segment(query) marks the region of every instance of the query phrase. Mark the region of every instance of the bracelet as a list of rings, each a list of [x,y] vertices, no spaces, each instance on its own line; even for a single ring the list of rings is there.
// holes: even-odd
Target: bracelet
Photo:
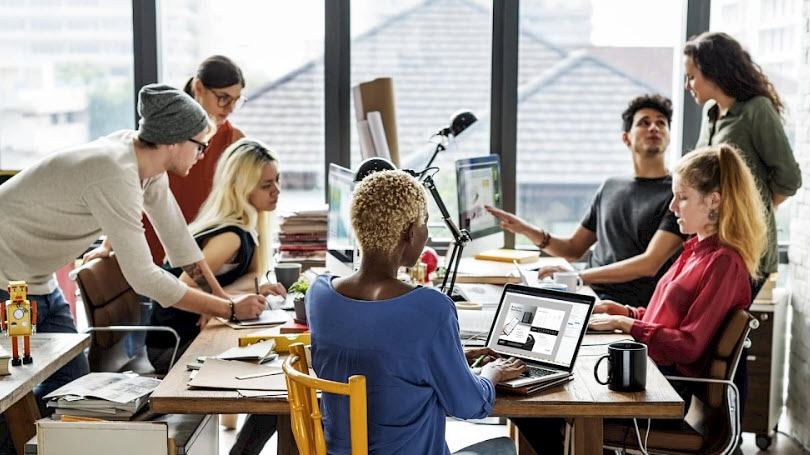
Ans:
[[[229,303],[230,313],[229,321],[233,322],[237,321],[235,313],[235,303],[232,298],[228,297],[230,298],[227,299]]]
[[[543,235],[540,243],[537,245],[539,249],[543,249],[547,247],[550,242],[551,238],[551,235],[544,230],[543,231]]]

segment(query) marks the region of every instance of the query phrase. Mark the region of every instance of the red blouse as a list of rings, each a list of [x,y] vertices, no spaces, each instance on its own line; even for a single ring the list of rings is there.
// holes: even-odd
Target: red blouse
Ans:
[[[700,242],[694,237],[685,242],[683,252],[659,282],[647,308],[635,308],[632,316],[636,319],[630,333],[637,340],[647,344],[650,357],[659,365],[674,365],[683,375],[697,377],[705,375],[707,366],[706,349],[732,309],[746,309],[751,302],[750,278],[746,267],[740,255],[732,249],[721,245],[714,234]]]
[[[201,206],[211,192],[216,165],[224,150],[235,141],[235,130],[227,119],[223,124],[218,127],[216,133],[210,139],[203,158],[194,165],[186,177],[182,177],[169,173],[169,180],[170,188],[184,215],[186,222],[190,223],[196,217]],[[150,248],[154,262],[159,265],[163,263],[165,252],[151,224],[144,215],[143,220],[146,238]]]

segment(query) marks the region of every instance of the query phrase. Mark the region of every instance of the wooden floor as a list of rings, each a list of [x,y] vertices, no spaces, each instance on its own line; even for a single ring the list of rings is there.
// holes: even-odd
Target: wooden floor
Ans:
[[[447,428],[447,441],[451,452],[483,440],[507,435],[506,429],[504,425],[482,423],[475,423],[465,422],[448,419]],[[743,445],[737,454],[750,455],[799,455],[810,454],[810,452],[803,452],[800,446],[783,434],[777,434],[774,439],[773,444],[768,451],[760,451],[755,444],[755,435],[746,432],[743,436]],[[236,437],[237,431],[220,428],[219,453],[223,455],[227,455]],[[276,455],[276,439],[274,435],[263,450],[261,455]],[[240,427],[245,417],[240,415],[239,423]],[[497,419],[485,419],[485,422],[497,422]]]

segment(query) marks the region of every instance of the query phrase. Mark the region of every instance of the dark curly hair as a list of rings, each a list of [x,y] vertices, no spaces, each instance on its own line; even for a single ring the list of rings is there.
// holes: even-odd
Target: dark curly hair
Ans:
[[[656,94],[646,94],[632,99],[625,110],[622,114],[623,128],[623,132],[629,132],[632,126],[634,115],[640,110],[646,108],[654,109],[662,114],[667,120],[668,126],[671,125],[673,111],[671,100],[663,96]]]
[[[684,48],[684,55],[691,57],[694,64],[706,78],[712,81],[727,95],[738,101],[747,101],[756,96],[765,96],[771,101],[777,112],[781,115],[784,110],[784,105],[775,89],[758,64],[754,63],[749,53],[733,38],[726,33],[716,32],[706,32],[689,39]]]

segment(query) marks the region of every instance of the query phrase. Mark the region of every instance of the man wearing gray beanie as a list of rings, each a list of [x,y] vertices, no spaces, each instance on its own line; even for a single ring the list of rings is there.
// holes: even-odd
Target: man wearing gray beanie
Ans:
[[[150,297],[164,306],[173,306],[188,311],[235,320],[257,318],[266,306],[263,296],[247,295],[232,298],[221,289],[191,234],[168,185],[167,171],[184,176],[203,154],[213,127],[204,110],[188,95],[169,86],[154,84],[141,88],[138,99],[139,129],[118,131],[89,143],[53,153],[0,186],[0,211],[3,215],[3,228],[0,237],[0,300],[9,299],[5,289],[10,280],[25,280],[29,286],[30,296],[38,305],[37,332],[77,332],[69,308],[54,278],[54,272],[87,250],[101,234],[107,235],[102,246],[85,255],[85,259],[108,256],[113,247],[125,278],[137,293]],[[144,211],[152,222],[167,252],[167,258],[173,266],[181,266],[203,288],[214,295],[190,288],[152,262],[141,220]],[[87,358],[82,354],[41,384],[34,393],[39,397],[88,372]]]

